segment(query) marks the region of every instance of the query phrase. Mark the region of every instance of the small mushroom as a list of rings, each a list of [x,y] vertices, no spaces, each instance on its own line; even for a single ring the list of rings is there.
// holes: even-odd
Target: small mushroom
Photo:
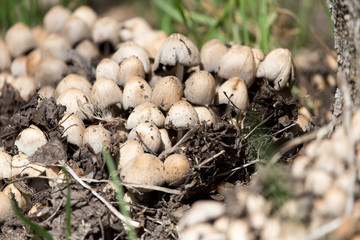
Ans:
[[[75,51],[90,62],[100,57],[100,52],[96,45],[91,41],[87,39],[85,39],[75,46]]]
[[[120,27],[119,35],[122,41],[132,41],[135,37],[139,35],[143,35],[145,31],[146,32],[151,31],[152,29],[150,25],[144,18],[140,17],[134,17],[121,22]]]
[[[15,216],[15,214],[12,209],[11,198],[3,192],[0,192],[0,200],[1,204],[0,205],[0,225],[1,227],[3,223],[14,216]]]
[[[40,87],[40,89],[36,92],[43,98],[50,98],[54,96],[55,88],[53,86],[49,85],[47,85]]]
[[[119,24],[117,20],[115,18],[106,16],[104,17],[98,18],[95,22],[92,28],[92,38],[94,43],[98,45],[105,43],[109,43],[114,47],[118,44],[120,40],[118,32],[119,30]]]
[[[200,72],[196,72],[189,77],[185,82],[185,88],[184,93],[185,97],[190,103],[194,104],[207,106],[211,104],[212,103],[215,96],[216,90],[216,85],[215,80],[211,74],[209,72],[205,71],[198,71]]]
[[[35,76],[36,82],[41,85],[54,85],[63,78],[63,75],[65,75],[68,69],[67,66],[64,61],[61,60],[53,56],[48,56],[44,58],[43,58],[39,64],[36,71]]]
[[[205,70],[212,73],[217,73],[219,69],[220,63],[220,61],[223,55],[227,52],[228,48],[227,46],[217,39],[213,39],[205,43],[201,49],[200,54],[201,64],[204,70]]]
[[[79,42],[85,39],[89,39],[91,36],[90,28],[88,26],[86,22],[85,22],[80,18],[74,15],[70,15],[72,16],[68,17],[61,29],[60,32],[63,36],[67,38],[72,46],[76,45]]]
[[[110,132],[100,125],[91,125],[85,129],[83,137],[83,145],[87,144],[93,149],[96,154],[101,152],[103,147],[104,142],[106,141],[110,142],[111,140]]]
[[[40,48],[36,48],[27,55],[26,60],[26,71],[29,75],[34,76],[35,76],[37,69],[37,68],[41,61],[42,57],[41,49]]]
[[[0,180],[4,179],[5,178],[10,178],[12,174],[11,172],[12,172],[11,166],[12,160],[12,156],[7,153],[3,150],[0,150],[0,167],[1,165],[0,172]]]
[[[26,75],[24,76],[20,76],[16,78],[14,78],[16,79],[9,84],[20,93],[20,96],[23,100],[28,101],[29,101],[31,97],[36,91],[36,82],[34,78],[30,76]]]
[[[190,164],[188,159],[186,156],[179,154],[172,154],[165,159],[164,164],[164,177],[167,184],[171,186],[178,186],[183,183],[185,179],[189,174],[191,169],[190,168]]]
[[[116,61],[119,65],[120,64],[126,59],[133,56],[137,57],[142,63],[144,68],[145,73],[149,73],[150,71],[150,62],[147,54],[145,50],[140,46],[132,41],[129,41],[122,43],[112,57],[112,60]]]
[[[43,21],[45,30],[49,32],[54,32],[52,33],[59,32],[60,30],[69,16],[70,18],[71,12],[71,11],[63,6],[57,5],[53,7],[45,14]]]
[[[6,70],[10,68],[11,62],[11,56],[7,47],[5,43],[1,37],[0,38],[0,72]]]
[[[84,92],[76,88],[69,88],[59,96],[56,100],[57,100],[57,104],[60,104],[66,106],[66,110],[65,113],[73,113],[79,116],[82,120],[87,119],[90,117],[82,111],[84,111],[87,113],[92,113],[93,111],[93,107],[89,99]]]
[[[152,93],[152,90],[150,86],[143,78],[139,77],[133,77],[126,82],[123,92],[123,109],[127,110],[127,109],[136,107],[137,106],[145,102],[150,102]]]
[[[188,38],[183,35],[178,33],[174,33],[165,40],[161,46],[155,59],[154,65],[153,67],[155,72],[161,70],[163,65],[164,66],[176,67],[176,75],[179,80],[183,82],[184,67],[192,67],[200,64],[200,60],[199,51],[194,43],[189,40]]]
[[[24,210],[29,204],[31,201],[30,197],[28,195],[24,194],[12,183],[8,185],[7,185],[3,191],[3,193],[7,195],[10,199],[14,199],[16,204],[20,209],[20,210]]]
[[[183,94],[183,88],[181,82],[174,76],[167,76],[160,79],[156,82],[154,87],[153,89],[151,101],[153,103],[158,107],[165,111],[168,111],[173,104],[180,100]]]
[[[10,71],[12,75],[16,77],[19,76],[23,76],[27,75],[27,70],[26,66],[27,60],[27,56],[22,55],[17,57],[12,61],[10,68]]]
[[[98,79],[102,77],[105,77],[111,79],[115,82],[117,83],[117,77],[119,69],[119,67],[118,63],[108,58],[103,58],[97,66],[96,69],[96,79]]]
[[[164,125],[165,118],[161,111],[152,103],[148,102],[136,106],[129,116],[127,120],[126,129],[131,129],[135,128],[138,124],[146,122],[154,123],[157,127],[163,127]]]
[[[53,56],[63,61],[68,61],[69,59],[69,53],[71,49],[71,44],[68,39],[67,39],[63,36],[59,34],[53,33],[48,36],[40,47],[42,55],[42,57],[51,56]]]
[[[159,186],[163,185],[165,181],[163,177],[163,164],[156,156],[149,154],[145,153],[138,156],[126,164],[122,170],[120,176],[123,182],[129,184],[145,185],[154,186]],[[138,187],[137,189],[145,192],[150,190],[142,189]]]
[[[91,92],[92,86],[90,82],[84,77],[80,75],[76,74],[69,74],[60,81],[57,86],[54,93],[54,97],[57,98],[66,91],[71,88],[75,88],[81,90],[85,95],[89,97],[91,96]]]
[[[94,83],[92,88],[91,97],[91,101],[96,109],[103,110],[105,110],[112,105],[117,103],[121,103],[122,101],[122,94],[121,90],[113,80],[106,77],[99,77]]]
[[[128,140],[134,139],[140,142],[145,152],[156,153],[160,150],[161,146],[161,135],[159,129],[154,124],[147,122],[143,123],[141,123],[137,125],[134,129],[132,129],[128,135]]]
[[[73,114],[65,113],[61,120],[60,119],[59,124],[64,128],[62,136],[66,137],[68,142],[77,146],[80,147],[82,146],[83,136],[85,130],[85,126],[82,120],[75,114]]]
[[[23,153],[19,152],[17,155],[13,156],[12,163],[12,177],[14,177],[18,175],[21,176],[37,177],[44,173],[45,169],[45,167],[37,164],[38,163],[31,163],[29,160],[29,156]]]
[[[233,77],[223,83],[217,90],[217,94],[215,100],[216,104],[228,104],[233,103],[236,108],[235,110],[238,112],[242,110],[245,110],[249,103],[249,99],[246,85],[244,81],[240,78],[238,77]]]
[[[38,47],[42,45],[46,39],[50,34],[50,32],[46,31],[43,27],[39,26],[36,26],[31,29],[33,37],[34,37],[36,44]]]
[[[9,28],[5,36],[5,41],[8,49],[12,57],[16,57],[20,55],[24,54],[28,52],[32,49],[36,47],[36,43],[31,31],[29,27],[24,24],[24,23],[19,22]]]
[[[254,57],[251,48],[247,46],[243,46],[236,44],[229,48],[227,52],[222,56],[218,73],[218,76],[222,78],[227,79],[234,77],[239,77],[245,82],[247,87],[251,86],[255,79],[256,69]]]
[[[291,52],[287,49],[282,48],[278,48],[270,52],[260,64],[257,70],[256,77],[265,79],[273,83],[274,89],[278,91],[285,87],[289,80],[292,80],[294,72],[294,68],[291,56],[292,56]]]
[[[260,63],[260,62],[264,60],[265,56],[261,50],[261,49],[256,48],[252,48],[252,52],[254,57],[256,69],[257,69]]]
[[[120,170],[129,162],[133,159],[140,155],[141,155],[145,152],[144,151],[141,144],[136,140],[132,139],[128,140],[124,143],[120,145],[119,153],[118,170]]]
[[[91,29],[97,19],[97,15],[95,11],[90,7],[85,5],[80,6],[74,10],[73,15],[85,22],[89,29]]]
[[[29,157],[33,155],[39,148],[47,143],[47,140],[45,135],[38,127],[34,125],[30,125],[29,127],[21,131],[17,138],[16,142],[15,140],[15,145],[19,151],[24,153]]]
[[[124,86],[128,80],[132,78],[137,76],[138,77],[145,78],[145,72],[144,67],[141,61],[135,56],[132,56],[122,61],[119,67],[117,75],[117,83],[122,86]]]
[[[217,123],[217,119],[216,115],[212,109],[211,111],[211,108],[203,106],[194,106],[194,108],[198,115],[199,119],[199,123],[204,123],[209,126],[210,125],[214,125]]]

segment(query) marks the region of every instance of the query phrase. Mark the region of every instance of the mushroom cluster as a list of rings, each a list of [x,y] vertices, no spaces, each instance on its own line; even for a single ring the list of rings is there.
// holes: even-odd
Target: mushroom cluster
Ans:
[[[165,184],[170,187],[180,186],[191,173],[195,161],[187,157],[180,147],[173,148],[182,138],[186,132],[202,124],[212,128],[224,114],[233,111],[238,114],[244,112],[249,104],[248,88],[259,78],[267,80],[275,92],[284,89],[292,78],[293,68],[290,50],[277,48],[265,56],[260,50],[234,43],[225,44],[215,39],[208,42],[199,50],[191,40],[178,32],[168,36],[162,31],[153,30],[143,18],[135,18],[120,22],[110,16],[100,17],[90,7],[82,6],[72,12],[60,6],[55,6],[46,13],[42,27],[29,28],[22,23],[17,23],[8,30],[3,41],[0,37],[0,88],[6,83],[18,91],[23,100],[28,101],[36,92],[43,98],[55,98],[57,103],[66,107],[65,115],[57,123],[63,127],[63,136],[74,150],[88,145],[95,154],[101,153],[104,142],[113,142],[118,138],[117,166],[123,183],[135,186],[138,191],[150,191],[147,186],[161,186]],[[24,175],[33,176],[59,174],[60,169],[48,168],[29,162],[28,158],[48,142],[48,137],[38,126],[32,125],[20,132],[13,146],[19,154],[11,156],[3,151],[0,156],[1,168],[0,180]],[[110,129],[105,126],[114,119],[123,119],[124,124]],[[28,196],[19,194],[19,201],[23,209],[27,206]],[[15,195],[15,186],[8,185],[3,192]],[[53,186],[57,181],[49,180],[48,185]]]

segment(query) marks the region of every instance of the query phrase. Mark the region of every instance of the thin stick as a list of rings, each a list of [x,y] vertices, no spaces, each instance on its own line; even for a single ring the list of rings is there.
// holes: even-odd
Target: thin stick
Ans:
[[[91,191],[92,194],[96,197],[102,202],[103,202],[108,209],[117,217],[122,221],[136,228],[140,226],[140,223],[127,218],[123,215],[114,207],[105,199],[101,196],[94,190],[77,176],[77,174],[67,165],[65,165],[66,170],[72,175],[74,179],[80,183],[83,187]]]
[[[310,234],[309,239],[311,240],[315,240],[323,237],[327,234],[334,231],[335,230],[341,225],[342,221],[342,219],[341,218],[337,218],[333,220],[316,229],[315,231]]]
[[[211,161],[215,159],[221,155],[225,153],[225,150],[223,150],[213,156],[207,159],[201,163],[197,166],[199,168],[205,165]]]
[[[130,184],[122,183],[122,185],[126,186],[128,188],[141,188],[151,190],[159,191],[167,193],[176,195],[180,195],[184,193],[183,192],[175,189],[171,189],[163,187],[151,185],[146,185]]]

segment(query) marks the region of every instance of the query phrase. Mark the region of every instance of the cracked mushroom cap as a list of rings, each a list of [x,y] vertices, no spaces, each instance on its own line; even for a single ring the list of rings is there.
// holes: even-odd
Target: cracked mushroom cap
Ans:
[[[137,125],[134,129],[132,129],[128,135],[128,140],[134,139],[135,140],[139,141],[142,145],[144,151],[152,153],[156,153],[160,150],[162,143],[161,138],[161,134],[159,130],[156,126],[157,125],[147,122],[143,123],[141,123]]]
[[[150,154],[145,153],[138,156],[126,164],[122,170],[120,175],[122,182],[130,184],[146,185],[155,186],[159,186],[163,185],[165,181],[163,177],[164,167],[162,161],[155,156]],[[144,191],[150,191],[146,190],[142,189]]]
[[[190,67],[194,66],[199,65],[200,61],[200,56],[199,51],[194,43],[187,38],[183,35],[178,33],[174,33],[165,40],[161,46],[155,59],[154,66],[154,71],[156,71],[163,66],[175,66],[178,64]]]
[[[90,82],[84,77],[80,75],[76,74],[69,74],[60,81],[57,86],[54,93],[54,97],[57,98],[66,91],[71,88],[75,88],[80,90],[85,93],[85,95],[89,97],[91,96],[91,92],[92,86]]]
[[[246,85],[245,83],[241,78],[237,77],[233,77],[223,83],[217,90],[217,94],[215,100],[216,104],[231,104],[230,101],[235,105],[238,110],[245,110],[249,103],[249,99]]]
[[[139,77],[133,77],[126,82],[123,92],[123,109],[127,110],[129,108],[133,108],[145,102],[150,102],[152,94],[152,90],[150,86],[143,78]]]
[[[222,56],[227,52],[228,48],[227,46],[217,39],[212,39],[204,44],[200,52],[200,58],[202,66],[206,71],[211,72],[217,73],[220,65],[220,61]]]
[[[291,76],[294,71],[292,61],[291,55],[292,56],[291,52],[287,49],[281,48],[277,48],[279,49],[275,49],[266,55],[265,59],[260,63],[256,73],[256,77],[260,78],[264,78],[274,84],[274,89],[279,91],[285,87]]]
[[[121,89],[117,86],[116,82],[111,79],[105,77],[101,77],[96,80],[93,85],[91,95],[91,102],[93,103],[94,107],[98,109],[103,110],[114,104],[123,102],[122,101],[122,94]]]
[[[184,100],[180,100],[174,104],[173,105],[169,110],[165,119],[165,127],[169,129],[182,130],[191,129],[189,128],[195,127],[198,123],[199,125],[199,120],[198,115],[194,108],[191,104]]]
[[[145,73],[149,73],[150,71],[150,63],[148,55],[144,49],[139,45],[132,41],[128,41],[121,44],[120,44],[119,48],[114,54],[111,59],[115,61],[119,64],[120,64],[126,59],[133,56],[137,57],[142,63],[144,68]]]
[[[165,118],[161,111],[152,103],[148,102],[136,106],[129,116],[127,120],[126,129],[131,129],[135,128],[138,124],[146,122],[154,123],[157,127],[163,127],[164,125]]]
[[[36,43],[31,31],[29,27],[24,24],[24,23],[19,22],[14,25],[10,27],[6,33],[5,37],[5,41],[8,49],[12,57],[16,57],[25,53],[36,47]]]
[[[119,43],[120,39],[118,33],[119,29],[119,25],[118,21],[114,18],[106,16],[105,17],[99,18],[96,20],[92,28],[92,38],[94,42],[94,43],[99,44],[106,42],[110,42],[114,47]]]
[[[30,125],[29,127],[21,131],[17,138],[16,142],[15,140],[15,145],[19,151],[24,153],[29,157],[33,155],[39,148],[47,143],[47,139],[45,135],[38,127],[34,125]]]
[[[62,27],[67,19],[71,15],[71,11],[63,6],[57,5],[53,7],[45,14],[43,21],[44,27],[46,31],[51,32],[59,32]]]
[[[190,172],[190,163],[187,157],[183,155],[179,154],[172,154],[166,158],[164,162],[164,177],[167,184],[171,186],[178,186],[182,184],[187,176]]]
[[[218,76],[222,78],[227,79],[234,77],[238,77],[242,78],[248,87],[250,87],[255,79],[256,69],[254,57],[251,48],[247,46],[243,46],[235,44],[231,46],[228,50],[222,57],[220,61],[220,65],[218,73]]]
[[[91,125],[85,129],[83,137],[83,145],[88,144],[93,149],[96,154],[101,152],[105,141],[110,142],[111,140],[111,136],[109,131],[102,126],[100,125]]]
[[[206,106],[211,104],[212,103],[215,96],[216,90],[216,84],[215,80],[211,74],[209,72],[205,71],[198,71],[200,72],[196,72],[189,77],[185,82],[185,87],[184,94],[186,99],[193,104],[201,105],[205,105]]]
[[[152,102],[158,107],[165,111],[168,111],[173,104],[180,100],[183,94],[183,88],[181,83],[177,77],[173,76],[167,76],[160,79],[156,82],[154,87],[153,89],[151,102]]]

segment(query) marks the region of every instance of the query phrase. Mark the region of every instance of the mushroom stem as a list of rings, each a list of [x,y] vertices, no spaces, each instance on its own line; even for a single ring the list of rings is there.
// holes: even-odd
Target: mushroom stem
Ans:
[[[184,69],[184,65],[177,63],[175,67],[176,67],[176,76],[180,81],[181,82],[183,81]]]
[[[177,134],[176,143],[180,141],[184,135],[184,130],[177,130]]]

